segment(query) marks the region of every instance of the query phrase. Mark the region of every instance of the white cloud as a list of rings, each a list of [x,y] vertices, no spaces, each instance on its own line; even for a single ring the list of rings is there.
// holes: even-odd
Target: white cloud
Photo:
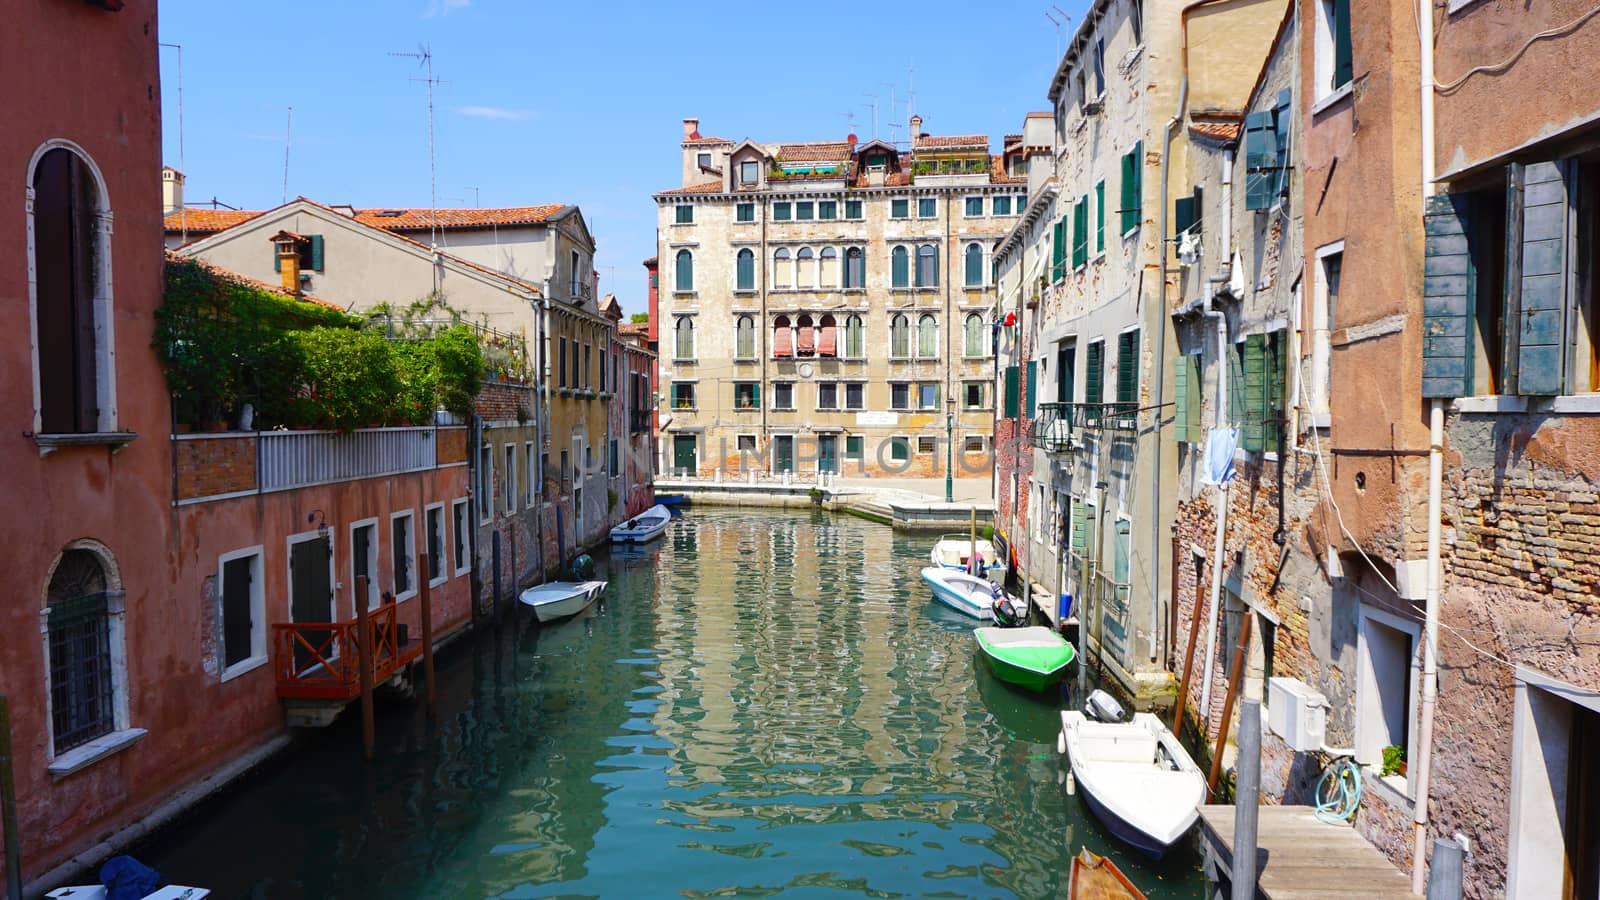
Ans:
[[[525,120],[533,117],[531,112],[484,105],[470,105],[456,108],[456,112],[469,117],[492,120],[509,121]]]
[[[471,0],[429,0],[422,18],[433,18],[447,15],[452,11],[470,6]]]

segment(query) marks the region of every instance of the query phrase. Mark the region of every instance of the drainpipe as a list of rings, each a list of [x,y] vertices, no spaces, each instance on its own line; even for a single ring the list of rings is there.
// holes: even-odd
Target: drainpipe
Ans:
[[[1412,892],[1420,895],[1424,889],[1433,724],[1437,691],[1437,643],[1440,613],[1442,485],[1444,427],[1444,400],[1431,399],[1430,424],[1428,516],[1425,610],[1425,632],[1422,699],[1420,717],[1412,879]],[[1434,176],[1434,31],[1433,8],[1431,0],[1418,0],[1421,144],[1421,195],[1424,200],[1435,193]]]
[[[1157,241],[1161,262],[1160,303],[1156,311],[1156,359],[1154,383],[1155,390],[1153,411],[1155,455],[1151,501],[1150,527],[1151,531],[1150,622],[1150,662],[1154,663],[1158,657],[1159,616],[1161,605],[1160,553],[1156,549],[1160,544],[1161,502],[1162,496],[1161,421],[1163,413],[1165,371],[1167,277],[1170,272],[1167,239],[1169,180],[1169,170],[1173,135],[1185,116],[1189,84],[1186,61],[1175,112],[1164,128]]]
[[[1215,405],[1217,427],[1223,427],[1229,419],[1227,383],[1227,323],[1225,314],[1215,308],[1216,296],[1231,278],[1231,229],[1233,152],[1224,150],[1222,179],[1221,266],[1219,274],[1208,279],[1215,288],[1208,286],[1203,315],[1216,318],[1217,395]],[[1207,629],[1205,666],[1200,707],[1203,722],[1210,719],[1210,698],[1216,650],[1216,636],[1220,614],[1223,560],[1227,519],[1229,483],[1216,485],[1214,546],[1212,555],[1211,606]]]

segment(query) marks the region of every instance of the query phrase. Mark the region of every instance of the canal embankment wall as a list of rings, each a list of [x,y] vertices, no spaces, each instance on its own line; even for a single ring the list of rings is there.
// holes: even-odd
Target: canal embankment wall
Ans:
[[[789,509],[817,508],[850,515],[888,525],[898,530],[933,533],[965,531],[971,527],[975,515],[979,529],[992,526],[994,510],[992,501],[944,501],[938,498],[896,487],[875,488],[822,483],[740,482],[692,479],[673,479],[656,481],[657,496],[684,496],[692,505],[731,507]]]

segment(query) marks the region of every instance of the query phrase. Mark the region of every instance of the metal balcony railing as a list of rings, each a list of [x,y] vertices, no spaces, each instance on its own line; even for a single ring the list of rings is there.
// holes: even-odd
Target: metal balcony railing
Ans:
[[[273,491],[339,481],[384,476],[433,468],[436,463],[436,446],[433,426],[368,429],[342,433],[327,431],[300,431],[262,432],[259,436],[259,488],[263,491]]]
[[[1088,432],[1131,432],[1137,430],[1138,406],[1132,403],[1041,403],[1033,421],[1032,442],[1034,447],[1055,453],[1071,452]]]

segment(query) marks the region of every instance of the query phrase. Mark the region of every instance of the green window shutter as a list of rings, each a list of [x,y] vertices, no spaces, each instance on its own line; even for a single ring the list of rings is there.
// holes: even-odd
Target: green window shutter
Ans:
[[[1121,172],[1119,206],[1119,233],[1126,233],[1132,228],[1133,216],[1134,198],[1136,191],[1134,180],[1136,176],[1132,153],[1121,156]]]
[[[759,409],[761,406],[761,382],[751,384],[752,408]]]
[[[310,243],[311,269],[318,272],[323,271],[324,265],[324,240],[323,235],[318,234],[309,236]]]
[[[1105,248],[1105,236],[1104,232],[1105,220],[1105,183],[1102,179],[1095,185],[1096,233],[1096,252],[1103,252]]]
[[[1425,243],[1425,265],[1423,287],[1423,365],[1422,396],[1426,398],[1453,398],[1471,395],[1474,364],[1472,326],[1474,307],[1474,283],[1468,235],[1470,224],[1470,196],[1465,194],[1439,194],[1427,198],[1424,217]]]
[[[1287,331],[1280,330],[1269,335],[1267,341],[1266,374],[1268,395],[1266,430],[1263,443],[1265,451],[1276,453],[1281,449],[1279,444],[1280,426],[1285,419],[1287,384]]]
[[[1246,160],[1246,208],[1250,210],[1268,209],[1277,201],[1280,166],[1280,138],[1276,130],[1276,115],[1273,110],[1247,114],[1244,125]]]
[[[1074,497],[1072,501],[1072,507],[1070,529],[1070,542],[1071,552],[1076,555],[1082,556],[1086,550],[1087,544],[1088,508],[1082,499]]]
[[[1331,27],[1333,33],[1334,49],[1333,79],[1329,89],[1337,88],[1351,81],[1353,76],[1353,60],[1352,62],[1350,0],[1332,0],[1333,13]]]
[[[1026,416],[1031,419],[1035,417],[1036,411],[1037,375],[1037,361],[1029,361],[1026,366]]]
[[[1189,426],[1189,406],[1188,387],[1190,380],[1190,367],[1193,356],[1181,355],[1176,358],[1174,373],[1174,440],[1178,442],[1191,442]]]
[[[1065,276],[1065,228],[1066,222],[1064,218],[1055,223],[1052,227],[1052,280],[1058,280]]]
[[[905,247],[901,246],[893,249],[891,263],[892,287],[906,287],[909,283],[909,254]]]
[[[1195,221],[1195,197],[1180,197],[1175,200],[1173,217],[1174,225],[1174,237],[1181,236],[1193,226]]]
[[[1127,585],[1130,580],[1131,528],[1131,520],[1125,519],[1118,519],[1115,524],[1113,580],[1117,585]]]
[[[1074,268],[1085,265],[1087,260],[1088,240],[1088,195],[1083,195],[1075,206],[1073,225],[1074,231],[1073,254],[1073,264]]]
[[[1138,341],[1139,332],[1135,330],[1118,334],[1117,354],[1116,402],[1125,407],[1137,406]]]
[[[1104,356],[1104,341],[1096,341],[1089,344],[1087,350],[1085,384],[1085,403],[1092,404],[1099,404],[1103,402]]]
[[[1218,424],[1236,428],[1245,419],[1245,400],[1243,354],[1243,346],[1240,342],[1230,345],[1226,358],[1226,370],[1228,397],[1228,416],[1226,421]]]
[[[1203,385],[1200,366],[1201,356],[1185,356],[1189,373],[1186,398],[1189,420],[1188,425],[1192,441],[1197,443],[1204,442],[1205,436],[1202,427],[1202,406],[1201,393]]]
[[[1566,335],[1568,211],[1568,186],[1562,165],[1557,162],[1545,162],[1513,167],[1511,191],[1517,195],[1510,214],[1518,220],[1511,238],[1520,251],[1513,271],[1508,271],[1507,279],[1518,293],[1518,304],[1507,312],[1507,325],[1515,330],[1517,348],[1515,382],[1517,394],[1539,396],[1557,395],[1564,391],[1563,349]]]
[[[277,246],[274,242],[271,246],[273,257],[273,268],[275,273],[281,273],[281,260],[277,254]]]
[[[1244,341],[1244,360],[1245,424],[1241,444],[1247,451],[1262,451],[1264,442],[1265,421],[1267,417],[1266,372],[1266,348],[1265,334],[1251,334]]]
[[[909,457],[909,445],[907,439],[897,437],[891,439],[891,461],[906,461]]]
[[[1124,215],[1123,228],[1124,233],[1138,228],[1142,219],[1142,161],[1143,155],[1142,142],[1136,142],[1130,157],[1129,165],[1131,178],[1130,202]]]
[[[1005,371],[1005,377],[1004,418],[1016,418],[1018,414],[1018,378],[1019,374],[1017,366],[1008,366]]]

